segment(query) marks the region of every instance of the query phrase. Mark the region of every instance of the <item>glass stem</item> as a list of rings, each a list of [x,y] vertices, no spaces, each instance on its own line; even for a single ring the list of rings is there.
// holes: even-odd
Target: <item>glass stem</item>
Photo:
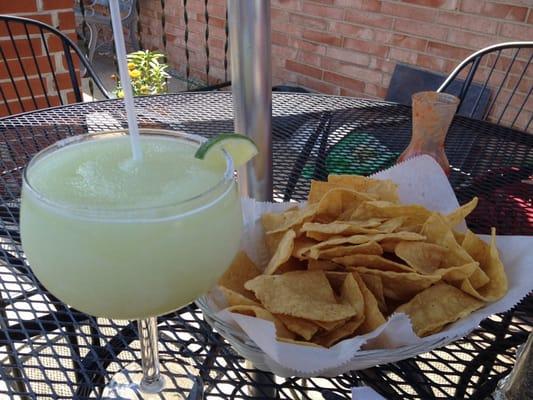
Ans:
[[[157,393],[161,391],[164,385],[164,381],[160,374],[158,348],[158,338],[157,317],[150,317],[150,318],[138,320],[138,327],[141,351],[143,377],[140,385],[142,390],[149,393]]]

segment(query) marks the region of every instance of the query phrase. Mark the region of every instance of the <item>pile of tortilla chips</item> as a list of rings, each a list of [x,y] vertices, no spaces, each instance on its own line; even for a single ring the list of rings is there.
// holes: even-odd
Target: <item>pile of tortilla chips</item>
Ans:
[[[388,180],[375,180],[358,176],[330,175],[327,182],[313,181],[307,206],[293,208],[281,213],[263,214],[262,221],[271,258],[264,270],[257,267],[244,252],[240,253],[218,283],[226,297],[229,311],[272,321],[275,325],[278,340],[329,347],[343,339],[371,332],[385,322],[387,317],[395,311],[409,314],[416,335],[421,337],[438,332],[448,324],[504,296],[507,290],[507,278],[495,244],[495,232],[493,228],[491,244],[487,244],[470,231],[459,233],[453,229],[476,207],[477,198],[445,216],[415,204],[399,203],[396,184]]]

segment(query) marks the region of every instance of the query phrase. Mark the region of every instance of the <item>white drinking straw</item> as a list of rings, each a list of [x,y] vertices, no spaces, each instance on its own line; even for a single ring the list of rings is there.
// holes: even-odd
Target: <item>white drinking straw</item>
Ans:
[[[142,158],[142,151],[140,146],[140,142],[138,124],[134,106],[134,101],[130,78],[127,63],[126,51],[120,12],[118,0],[110,0],[109,3],[112,23],[112,27],[117,57],[117,61],[119,69],[120,80],[124,96],[129,132],[130,140],[132,151],[133,159],[139,162]]]

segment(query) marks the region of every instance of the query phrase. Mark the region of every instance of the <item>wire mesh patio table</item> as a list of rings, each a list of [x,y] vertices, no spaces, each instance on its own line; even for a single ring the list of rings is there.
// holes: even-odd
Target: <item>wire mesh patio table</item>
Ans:
[[[14,116],[0,120],[0,390],[0,398],[31,399],[96,399],[109,378],[139,355],[136,327],[134,323],[94,318],[72,309],[52,296],[34,277],[21,249],[19,227],[19,201],[22,170],[33,154],[57,140],[74,135],[127,127],[122,102],[111,100],[48,109]],[[334,378],[282,378],[259,372],[237,354],[204,320],[194,304],[159,318],[161,357],[189,357],[202,378],[205,399],[279,398],[284,399],[349,399],[351,386],[370,385],[388,399],[469,398],[484,399],[493,392],[498,380],[508,374],[513,365],[516,348],[526,340],[533,318],[533,299],[531,295],[512,311],[487,319],[469,336],[437,350],[395,363],[343,374]],[[325,179],[329,173],[371,174],[392,165],[410,140],[410,107],[381,101],[309,94],[277,94],[273,96],[273,165],[275,201],[305,200],[311,179]],[[496,226],[499,234],[533,235],[533,136],[485,122],[456,117],[448,133],[446,150],[452,169],[450,180],[460,204],[479,196],[479,207],[468,219],[469,227],[477,233],[489,233],[490,226]],[[232,100],[229,92],[177,94],[137,98],[140,126],[173,129],[207,136],[232,131]]]

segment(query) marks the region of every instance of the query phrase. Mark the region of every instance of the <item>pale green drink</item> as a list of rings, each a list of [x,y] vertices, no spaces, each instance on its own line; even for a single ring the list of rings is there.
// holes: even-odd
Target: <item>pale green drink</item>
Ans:
[[[194,153],[199,144],[196,138],[158,133],[140,135],[144,160],[138,163],[132,162],[128,136],[121,133],[97,135],[74,139],[73,143],[61,143],[34,158],[27,168],[22,194],[21,217],[21,233],[24,251],[36,276],[50,292],[69,305],[91,315],[121,319],[138,319],[170,312],[190,302],[209,289],[228,266],[238,250],[242,226],[241,209],[230,157],[221,153],[222,163],[215,165],[194,158]]]

